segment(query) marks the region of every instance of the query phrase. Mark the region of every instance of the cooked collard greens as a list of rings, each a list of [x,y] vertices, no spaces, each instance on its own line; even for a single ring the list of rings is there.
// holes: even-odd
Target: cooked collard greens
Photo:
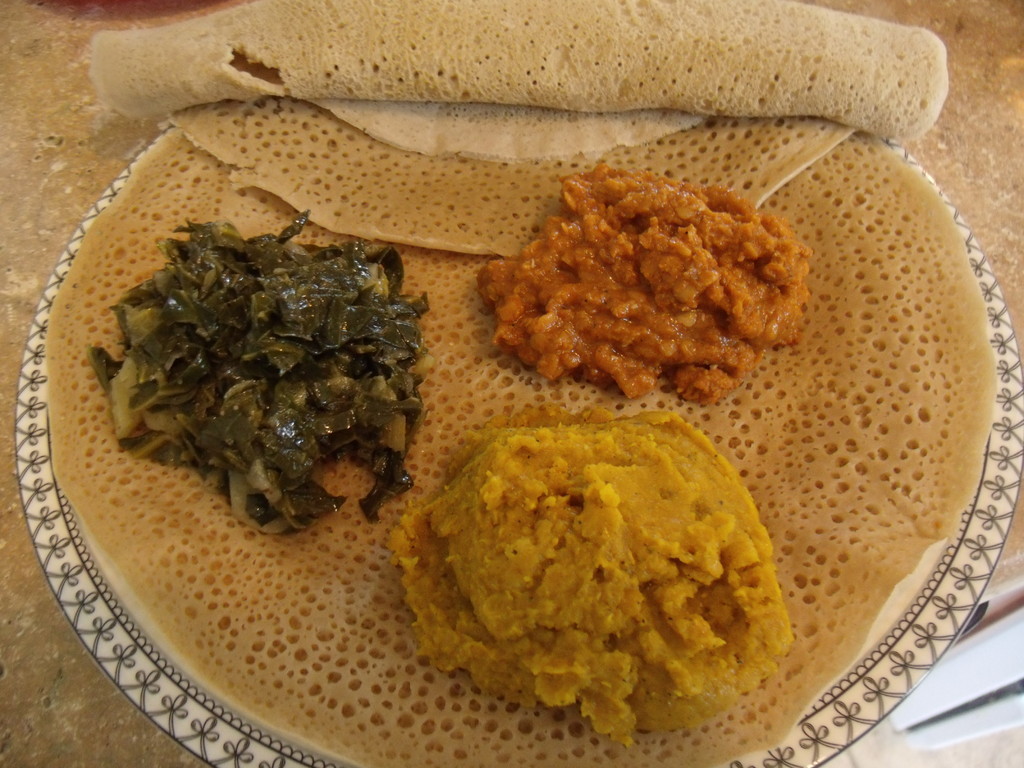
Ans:
[[[381,504],[413,485],[404,463],[409,441],[425,410],[418,389],[430,362],[417,321],[427,310],[426,297],[402,295],[403,265],[397,250],[356,241],[320,248],[293,243],[308,219],[304,213],[279,234],[244,239],[230,222],[190,223],[175,231],[188,233],[188,240],[168,239],[158,244],[168,263],[112,307],[124,336],[123,360],[96,346],[89,350],[91,364],[110,398],[116,434],[123,448],[137,456],[195,468],[230,496],[233,513],[263,530],[277,532],[302,528],[345,502],[313,481],[313,470],[322,460],[350,457],[365,463],[375,477],[372,490],[358,502],[367,518],[375,521]]]

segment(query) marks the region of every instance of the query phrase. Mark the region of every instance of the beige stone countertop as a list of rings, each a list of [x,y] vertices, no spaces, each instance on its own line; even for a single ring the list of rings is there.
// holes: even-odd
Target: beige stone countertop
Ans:
[[[161,731],[108,679],[74,632],[45,581],[24,517],[15,463],[14,408],[28,332],[41,295],[64,248],[83,215],[124,167],[160,130],[155,122],[133,121],[112,114],[99,105],[88,80],[88,39],[99,29],[155,24],[229,4],[212,0],[4,0],[0,34],[0,300],[5,328],[1,344],[0,389],[8,399],[0,440],[6,466],[0,498],[0,766],[195,766],[203,763]],[[906,145],[963,213],[994,269],[1013,317],[1024,323],[1024,5],[1018,0],[918,0],[829,0],[826,5],[933,29],[949,47],[950,95],[937,125],[923,138]],[[1024,525],[1015,526],[990,588],[1004,591],[1024,581]]]

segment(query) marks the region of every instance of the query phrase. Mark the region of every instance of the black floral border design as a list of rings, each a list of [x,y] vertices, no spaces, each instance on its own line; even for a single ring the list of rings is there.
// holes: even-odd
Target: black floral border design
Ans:
[[[45,342],[51,305],[92,220],[113,200],[130,176],[134,162],[114,181],[79,224],[45,289],[27,338],[18,385],[15,420],[16,467],[27,527],[45,578],[60,607],[84,645],[115,685],[161,729],[210,766],[274,768],[343,768],[260,730],[231,712],[178,671],[125,612],[92,559],[69,504],[61,492],[50,462]],[[760,754],[732,761],[727,768],[810,768],[831,759],[874,727],[923,677],[957,638],[991,577],[1007,535],[1024,473],[1024,376],[1017,341],[1002,292],[987,259],[957,209],[942,196],[966,242],[969,261],[986,304],[999,384],[982,477],[973,503],[963,513],[958,536],[905,614],[867,657],[822,695],[783,744]],[[938,190],[936,183],[900,144],[889,145]]]

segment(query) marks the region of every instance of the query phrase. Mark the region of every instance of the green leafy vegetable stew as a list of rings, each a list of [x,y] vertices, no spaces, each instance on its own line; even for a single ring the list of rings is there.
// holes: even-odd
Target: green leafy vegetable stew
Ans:
[[[430,365],[418,322],[427,309],[426,296],[402,295],[403,263],[395,248],[356,241],[320,248],[293,243],[308,220],[304,213],[279,234],[244,239],[230,222],[190,224],[175,231],[188,233],[188,240],[168,239],[158,244],[168,263],[149,279],[129,291],[113,309],[125,338],[122,362],[98,346],[89,350],[91,364],[110,398],[115,430],[122,447],[137,456],[196,468],[230,496],[233,513],[263,530],[277,532],[301,528],[344,503],[313,481],[314,467],[324,459],[351,457],[364,462],[374,475],[373,488],[359,503],[368,520],[376,520],[381,504],[413,485],[404,463],[409,441],[425,410],[417,389]]]

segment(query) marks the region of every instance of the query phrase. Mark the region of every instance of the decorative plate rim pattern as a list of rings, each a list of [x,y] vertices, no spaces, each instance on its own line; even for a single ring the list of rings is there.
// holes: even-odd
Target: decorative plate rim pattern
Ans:
[[[45,287],[28,334],[19,376],[15,412],[16,469],[27,527],[47,583],[83,645],[110,679],[154,724],[203,761],[214,766],[256,765],[260,768],[329,768],[348,764],[329,761],[246,722],[177,670],[121,606],[91,555],[69,503],[61,491],[51,463],[45,340],[53,301],[91,223],[111,203],[131,175],[134,161],[115,179],[79,224]],[[963,511],[957,533],[903,615],[870,652],[820,696],[781,745],[731,761],[727,768],[810,768],[835,756],[874,727],[913,689],[959,635],[991,577],[1008,534],[1024,471],[1024,373],[1008,309],[995,275],[969,227],[932,178],[900,144],[888,144],[938,192],[964,238],[969,262],[986,305],[989,341],[995,353],[997,389],[981,475],[973,502]]]

